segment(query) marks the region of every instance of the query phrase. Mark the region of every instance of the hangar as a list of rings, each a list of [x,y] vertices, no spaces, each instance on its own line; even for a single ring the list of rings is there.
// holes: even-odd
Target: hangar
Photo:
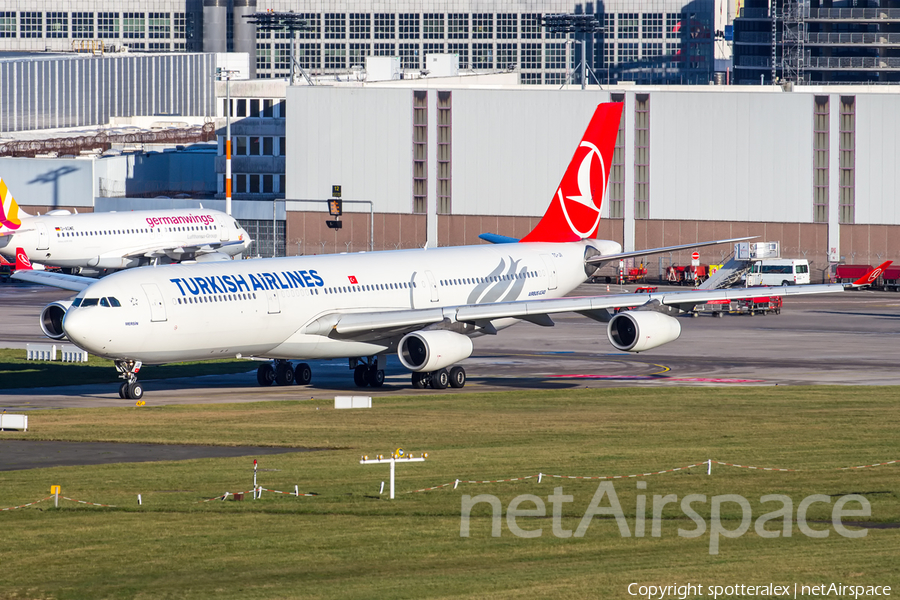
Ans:
[[[611,88],[563,89],[553,86],[442,86],[438,79],[358,86],[293,86],[286,91],[286,172],[287,246],[301,248],[304,253],[366,250],[373,229],[376,249],[479,243],[478,234],[488,231],[521,238],[544,212],[596,104],[612,100],[626,103],[607,198],[604,204],[601,236],[622,242],[628,250],[750,235],[781,243],[783,255],[809,258],[815,274],[835,262],[869,262],[897,258],[900,215],[894,196],[900,161],[895,133],[900,125],[900,97],[888,86],[654,86],[618,85]],[[329,197],[333,185],[340,185],[344,199],[373,202],[374,219],[363,205],[346,217],[343,230],[326,230],[323,206],[303,202]],[[708,260],[726,257],[730,249],[716,247]]]

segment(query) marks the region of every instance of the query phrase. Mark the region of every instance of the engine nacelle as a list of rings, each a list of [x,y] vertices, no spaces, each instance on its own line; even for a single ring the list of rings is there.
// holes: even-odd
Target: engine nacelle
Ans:
[[[615,315],[608,323],[608,337],[611,344],[618,350],[632,352],[639,352],[651,349],[676,340],[681,334],[681,325],[677,319],[655,311],[627,311]]]
[[[202,254],[196,256],[196,262],[201,263],[212,262],[216,262],[230,260],[231,257],[221,252],[214,252],[210,253]]]
[[[409,333],[401,339],[398,348],[398,357],[404,367],[415,372],[429,372],[444,368],[470,356],[473,350],[473,345],[471,339],[464,335],[446,330],[428,330]]]
[[[45,335],[50,338],[56,340],[60,340],[65,338],[65,334],[62,327],[63,318],[68,310],[72,305],[72,301],[65,300],[54,302],[46,306],[42,311],[40,315],[40,322],[41,328]]]

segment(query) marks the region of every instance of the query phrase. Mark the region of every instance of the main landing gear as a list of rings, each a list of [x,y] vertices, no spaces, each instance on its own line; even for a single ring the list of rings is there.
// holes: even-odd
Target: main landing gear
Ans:
[[[383,386],[385,377],[384,370],[378,367],[378,356],[367,358],[365,363],[360,363],[361,358],[350,358],[350,367],[354,373],[354,382],[357,387],[363,387],[370,386],[374,388],[379,388]]]
[[[260,386],[269,386],[273,383],[283,386],[288,386],[295,383],[299,385],[310,385],[312,375],[310,366],[305,363],[300,363],[294,366],[288,361],[284,360],[275,360],[274,363],[266,363],[259,366],[257,372],[257,380]]]
[[[124,360],[115,360],[115,367],[119,373],[119,377],[125,380],[119,387],[119,394],[121,399],[140,400],[143,395],[143,387],[137,380],[137,375],[142,365],[142,361]]]
[[[416,389],[423,389],[429,387],[433,389],[446,389],[448,386],[454,388],[463,388],[466,382],[466,373],[464,368],[460,366],[455,366],[448,371],[446,368],[431,372],[412,372],[412,387]]]

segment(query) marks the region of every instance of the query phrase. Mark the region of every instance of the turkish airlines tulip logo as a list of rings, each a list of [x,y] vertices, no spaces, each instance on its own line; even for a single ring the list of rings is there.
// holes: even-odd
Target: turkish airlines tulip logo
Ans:
[[[595,193],[599,194],[601,202],[603,193],[606,187],[605,175],[606,171],[601,153],[595,145],[587,141],[582,141],[579,146],[579,152],[582,147],[587,150],[582,159],[577,172],[577,179],[573,182],[570,178],[566,178],[558,189],[557,194],[563,213],[572,232],[582,238],[587,238],[596,230],[600,220],[600,208],[594,200]],[[589,227],[583,230],[577,226],[576,221],[579,225],[587,222],[591,223]],[[594,173],[595,165],[599,170],[599,174],[595,177]],[[571,189],[573,183],[577,184],[577,190]],[[596,182],[600,184],[596,186],[591,185]]]

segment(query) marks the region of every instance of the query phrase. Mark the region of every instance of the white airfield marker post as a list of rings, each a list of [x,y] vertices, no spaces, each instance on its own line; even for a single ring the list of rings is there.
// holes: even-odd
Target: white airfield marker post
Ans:
[[[360,461],[360,464],[381,464],[390,463],[390,499],[394,499],[395,495],[395,465],[399,463],[424,462],[427,457],[427,452],[418,458],[414,458],[411,454],[407,455],[403,449],[398,448],[394,453],[387,458],[380,455],[373,459],[369,459],[368,456],[363,456]]]

